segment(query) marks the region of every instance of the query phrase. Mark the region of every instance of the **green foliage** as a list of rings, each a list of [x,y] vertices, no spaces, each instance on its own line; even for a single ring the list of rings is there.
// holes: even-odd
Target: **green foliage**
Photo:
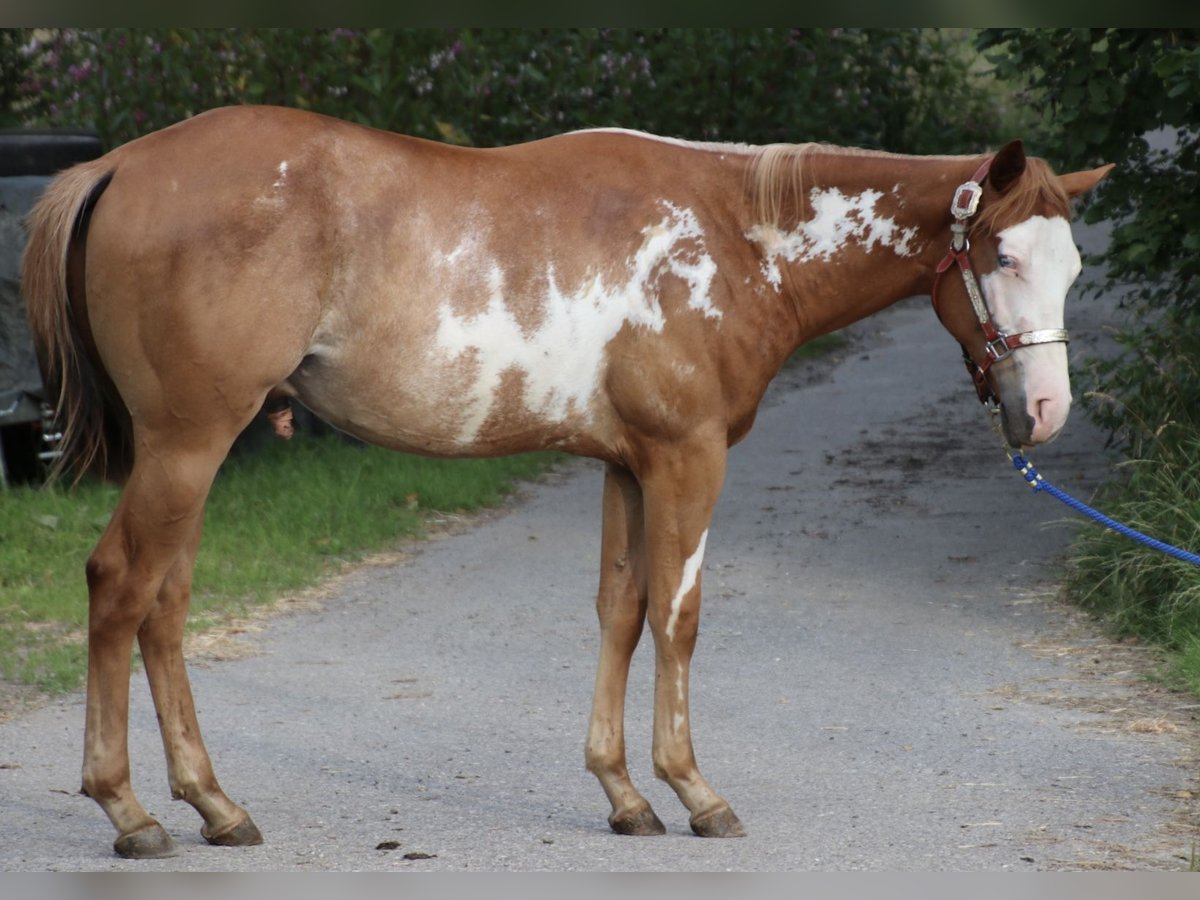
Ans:
[[[214,106],[236,103],[270,103],[306,108],[390,130],[478,146],[509,144],[576,128],[615,125],[689,138],[751,142],[818,140],[912,152],[973,152],[995,141],[1002,124],[986,79],[971,67],[977,55],[963,33],[929,29],[365,29],[106,29],[39,30],[28,51],[31,70],[26,81],[27,121],[93,126],[110,147]]]
[[[22,124],[25,91],[29,76],[30,58],[25,49],[30,39],[29,29],[0,29],[0,128],[16,127]]]
[[[1200,444],[1200,311],[1181,307],[1150,318],[1149,324],[1117,335],[1126,352],[1115,359],[1092,361],[1091,381],[1100,386],[1088,395],[1088,408],[1093,419],[1110,431],[1128,459],[1118,470],[1122,475],[1103,490],[1098,501],[1109,515],[1167,543],[1195,551],[1200,547],[1200,474],[1195,465]],[[1139,635],[1172,649],[1172,682],[1200,695],[1200,571],[1196,566],[1168,557],[1107,530],[1088,529],[1074,545],[1067,591],[1080,603],[1104,614],[1118,633]]]
[[[1200,29],[1069,29],[997,29],[983,32],[979,41],[1001,77],[1027,81],[1027,101],[1045,111],[1055,154],[1049,157],[1059,168],[1093,166],[1112,161],[1118,165],[1085,211],[1088,220],[1116,222],[1111,247],[1105,257],[1111,284],[1134,284],[1136,299],[1151,306],[1196,306],[1200,295],[1200,141]],[[1168,148],[1155,148],[1146,136],[1155,131]]]
[[[1200,579],[1193,565],[1162,554],[1106,529],[1090,528],[1082,532],[1072,551],[1072,563],[1067,582],[1068,591],[1080,604],[1102,614],[1117,633],[1137,635],[1173,650],[1173,682],[1200,694]],[[1193,549],[1200,547],[1200,476],[1194,463],[1200,444],[1194,429],[1187,440],[1168,448],[1159,447],[1153,460],[1143,459],[1126,463],[1128,479],[1101,492],[1100,502],[1112,517],[1170,544]]]

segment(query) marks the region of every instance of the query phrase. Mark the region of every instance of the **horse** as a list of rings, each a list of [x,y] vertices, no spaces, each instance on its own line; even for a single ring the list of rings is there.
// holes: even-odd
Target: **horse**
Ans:
[[[235,438],[265,407],[278,415],[297,401],[351,436],[402,452],[453,457],[491,456],[551,448],[603,462],[600,572],[596,606],[602,638],[583,760],[612,803],[608,826],[621,835],[651,835],[666,830],[625,767],[624,706],[630,659],[648,621],[655,651],[652,770],[674,789],[700,837],[737,837],[746,832],[739,818],[697,769],[689,720],[689,668],[698,635],[702,563],[730,449],[750,431],[766,388],[795,348],[913,295],[932,294],[937,317],[960,346],[981,398],[996,409],[1007,442],[1018,447],[1049,441],[1064,426],[1071,400],[1063,318],[1066,293],[1081,267],[1069,226],[1072,199],[1092,189],[1113,167],[1056,175],[1017,140],[980,156],[914,156],[812,143],[759,145],[693,142],[615,128],[571,132],[516,145],[484,149],[445,145],[288,108],[241,106],[214,109],[135,140],[59,174],[31,214],[22,277],[32,330],[65,425],[62,465],[119,480],[123,487],[110,522],[87,561],[88,653],[82,788],[109,815],[119,856],[146,859],[174,853],[174,842],[131,789],[127,739],[131,650],[138,641],[161,729],[171,795],[194,806],[212,845],[250,845],[263,840],[247,811],[222,792],[201,736],[181,648],[206,495]]]

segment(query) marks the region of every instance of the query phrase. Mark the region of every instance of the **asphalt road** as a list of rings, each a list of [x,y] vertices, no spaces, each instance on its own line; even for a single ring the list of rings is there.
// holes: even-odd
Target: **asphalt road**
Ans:
[[[627,712],[631,773],[668,828],[661,838],[620,838],[606,828],[607,801],[582,762],[598,638],[592,605],[598,568],[600,468],[582,460],[529,487],[502,509],[343,577],[326,592],[197,654],[191,666],[201,721],[223,787],[253,814],[267,841],[259,848],[206,846],[192,808],[168,800],[162,752],[145,681],[135,676],[131,740],[135,787],[180,845],[173,860],[129,862],[111,854],[112,830],[96,804],[78,794],[83,700],[73,695],[0,725],[0,868],[9,871],[518,870],[643,871],[1183,869],[1197,837],[1197,706],[1142,680],[1151,653],[1135,645],[1115,644],[1056,598],[1059,555],[1079,522],[1049,497],[1031,495],[1010,469],[976,402],[956,351],[924,302],[909,301],[855,327],[853,346],[838,359],[788,371],[773,388],[750,437],[734,451],[703,567],[704,607],[692,682],[694,737],[701,768],[744,821],[750,836],[736,840],[697,839],[671,790],[652,777],[649,754],[652,654],[644,645],[635,658]],[[1086,496],[1109,464],[1097,435],[1077,411],[1063,438],[1033,456],[1045,476]],[[1097,345],[1106,305],[1076,303],[1068,317],[1076,359]]]

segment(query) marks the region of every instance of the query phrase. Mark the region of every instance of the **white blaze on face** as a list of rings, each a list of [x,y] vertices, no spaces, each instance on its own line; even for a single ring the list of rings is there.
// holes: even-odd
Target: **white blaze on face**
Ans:
[[[1011,260],[1011,267],[1001,267],[981,278],[981,286],[992,316],[999,328],[1009,334],[1038,330],[1063,328],[1066,294],[1081,270],[1081,261],[1068,223],[1064,218],[1035,216],[998,233],[998,252]],[[1071,400],[1066,344],[1047,343],[1021,348],[1012,357],[1020,373],[1026,401],[1026,411],[1035,422],[1031,440],[1036,443],[1048,440],[1057,434],[1066,422]]]
[[[814,213],[813,218],[803,222],[793,231],[784,232],[773,226],[759,224],[752,227],[747,234],[748,239],[760,245],[764,253],[763,273],[768,282],[777,288],[781,285],[780,257],[788,263],[807,262],[818,260],[828,262],[847,245],[857,245],[870,252],[877,247],[887,248],[898,256],[911,256],[918,250],[914,245],[917,232],[915,227],[901,228],[892,217],[875,213],[875,207],[883,195],[879,190],[869,189],[850,197],[835,188],[813,188],[809,195]]]
[[[682,571],[679,585],[670,605],[670,611],[666,629],[667,637],[673,641],[683,601],[687,595],[696,585],[703,560],[708,532],[707,528],[701,535],[696,548],[692,555],[685,562]]]
[[[549,421],[561,422],[572,412],[585,412],[600,384],[606,344],[627,324],[661,333],[666,321],[659,300],[660,280],[669,275],[685,282],[688,306],[708,318],[721,319],[722,313],[713,303],[710,291],[717,265],[705,249],[704,236],[694,213],[663,201],[667,217],[643,230],[643,243],[627,263],[627,278],[617,283],[607,283],[599,274],[568,288],[559,284],[553,263],[547,265],[542,296],[512,297],[499,262],[480,261],[479,241],[473,237],[439,258],[440,265],[486,267],[487,307],[479,314],[460,317],[449,304],[441,306],[435,346],[444,360],[455,360],[468,353],[477,367],[475,379],[466,389],[465,417],[458,441],[467,446],[476,439],[490,413],[504,372],[521,372],[524,407]],[[536,329],[524,328],[512,308],[515,302],[532,311],[528,318],[540,322]]]

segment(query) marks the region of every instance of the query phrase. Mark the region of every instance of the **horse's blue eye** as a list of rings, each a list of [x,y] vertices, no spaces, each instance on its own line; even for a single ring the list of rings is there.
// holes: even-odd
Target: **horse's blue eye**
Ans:
[[[1005,268],[1014,268],[1016,264],[1015,259],[1010,256],[1001,254],[998,258],[999,266]]]

